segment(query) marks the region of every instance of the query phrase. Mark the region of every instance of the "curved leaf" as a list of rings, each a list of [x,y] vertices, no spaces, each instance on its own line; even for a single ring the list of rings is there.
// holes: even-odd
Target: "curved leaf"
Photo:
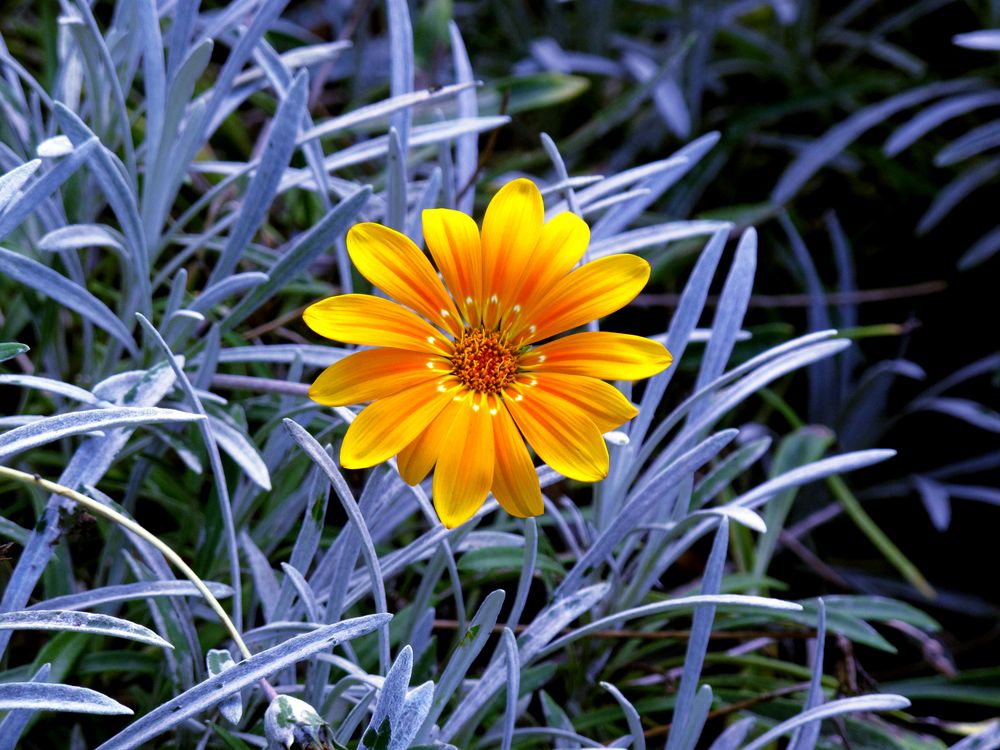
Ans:
[[[0,613],[0,630],[30,630],[71,631],[118,637],[164,648],[174,648],[171,644],[144,626],[113,616],[68,610],[36,610]]]
[[[351,619],[319,628],[311,632],[294,637],[243,661],[219,675],[214,676],[159,706],[98,747],[97,750],[128,750],[135,748],[218,704],[234,693],[293,664],[345,641],[371,632],[387,624],[391,616],[386,614],[376,614]]]
[[[196,421],[203,418],[199,415],[176,410],[153,407],[109,407],[69,413],[45,418],[10,431],[0,435],[0,461],[29,449],[69,436],[103,429],[155,423],[182,422]]]
[[[38,683],[0,683],[0,710],[19,710],[54,711],[109,715],[133,713],[131,709],[100,693],[86,688],[58,684]]]
[[[66,307],[75,311],[98,327],[110,334],[132,354],[137,355],[138,351],[130,332],[117,316],[102,302],[91,293],[68,278],[49,267],[32,259],[7,249],[0,247],[0,272]]]

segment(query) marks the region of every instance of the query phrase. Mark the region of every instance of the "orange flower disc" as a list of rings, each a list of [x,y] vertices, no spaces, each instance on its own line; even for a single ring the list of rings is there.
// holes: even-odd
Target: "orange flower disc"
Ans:
[[[452,365],[452,371],[462,385],[472,391],[480,393],[498,393],[506,386],[514,382],[518,369],[519,359],[514,349],[507,344],[498,332],[485,330],[481,328],[466,328],[455,343],[453,353],[450,358]]]

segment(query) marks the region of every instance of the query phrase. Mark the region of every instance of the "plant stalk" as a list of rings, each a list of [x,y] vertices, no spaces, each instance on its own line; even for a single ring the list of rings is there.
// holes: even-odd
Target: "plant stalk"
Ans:
[[[197,589],[220,620],[239,650],[244,659],[252,658],[252,654],[232,621],[221,604],[200,578],[176,552],[156,536],[134,521],[123,514],[85,495],[63,485],[44,479],[38,475],[0,466],[0,475],[28,485],[35,485],[51,493],[59,495],[75,502],[89,511],[114,523],[142,539],[154,547],[182,573]],[[265,695],[272,701],[278,694],[267,681],[262,679],[260,683]],[[239,591],[233,594],[239,597]]]

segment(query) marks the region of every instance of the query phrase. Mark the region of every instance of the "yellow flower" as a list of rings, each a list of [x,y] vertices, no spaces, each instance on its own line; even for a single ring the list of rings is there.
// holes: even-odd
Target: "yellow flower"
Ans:
[[[372,401],[349,426],[339,457],[344,468],[367,468],[396,456],[400,474],[409,484],[418,484],[434,467],[433,498],[440,520],[450,529],[470,519],[491,491],[506,512],[522,518],[543,513],[541,490],[525,440],[543,461],[565,476],[582,481],[598,481],[608,474],[609,458],[603,435],[637,415],[637,409],[604,379],[634,380],[651,376],[669,366],[672,355],[659,343],[636,336],[606,332],[582,332],[536,346],[540,341],[616,311],[632,300],[649,279],[648,262],[629,254],[605,257],[575,268],[589,241],[589,226],[573,213],[561,213],[545,223],[542,197],[533,182],[520,178],[505,185],[489,203],[481,231],[468,215],[449,209],[428,209],[422,214],[424,237],[441,277],[418,247],[404,235],[375,223],[356,224],[347,235],[347,249],[360,274],[396,301],[358,293],[327,298],[306,308],[302,318],[315,333],[341,342],[378,347],[353,353],[326,369],[309,389],[310,398],[324,405],[337,406]]]

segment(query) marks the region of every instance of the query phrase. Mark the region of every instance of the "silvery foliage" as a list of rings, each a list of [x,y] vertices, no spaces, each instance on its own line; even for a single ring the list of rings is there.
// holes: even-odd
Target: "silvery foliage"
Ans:
[[[850,149],[891,125],[881,150],[886,157],[901,158],[923,138],[973,115],[986,118],[985,123],[962,132],[933,155],[933,167],[955,173],[933,198],[914,230],[921,236],[949,222],[967,222],[960,205],[967,198],[994,185],[1000,172],[1000,120],[987,118],[1000,101],[995,72],[1000,37],[996,29],[971,30],[944,41],[969,51],[964,59],[981,61],[976,70],[944,81],[924,50],[908,50],[893,41],[893,33],[955,4],[946,0],[925,0],[884,9],[877,25],[870,21],[871,2],[847,3],[824,16],[813,3],[769,2],[771,33],[762,33],[763,3],[675,4],[672,14],[650,16],[641,36],[605,46],[603,55],[568,52],[551,37],[534,41],[529,58],[518,63],[522,70],[588,74],[611,79],[633,78],[649,88],[638,122],[662,121],[663,128],[681,139],[696,131],[704,98],[741,87],[748,69],[761,69],[760,78],[785,79],[792,67],[807,80],[859,57],[877,61],[904,79],[929,79],[869,105],[854,104],[853,97],[830,96],[831,103],[849,113],[826,132],[794,134],[801,125],[781,122],[800,113],[799,105],[773,111],[760,121],[751,116],[735,134],[703,157],[697,176],[666,198],[669,209],[686,212],[742,144],[792,155],[765,202],[741,212],[763,220],[776,218],[787,239],[787,255],[809,298],[809,331],[854,329],[859,325],[858,304],[826,304],[827,288],[851,298],[857,291],[851,245],[833,209],[823,216],[827,237],[807,246],[790,214],[797,196],[825,170],[856,173],[866,164]],[[960,390],[975,378],[983,379],[996,371],[1000,355],[993,354],[971,363],[919,394],[903,409],[893,414],[889,401],[901,381],[923,381],[926,376],[920,365],[901,358],[864,367],[860,353],[852,348],[839,356],[820,359],[808,366],[809,421],[832,427],[838,443],[848,450],[876,446],[890,428],[928,412],[949,415],[975,430],[1000,431],[996,412],[987,405],[964,397]],[[920,497],[935,528],[943,531],[950,525],[952,500],[1000,504],[998,490],[965,477],[996,468],[1000,460],[994,451],[890,481],[860,493],[858,498]],[[985,226],[981,237],[951,259],[962,272],[992,262],[1000,246],[1000,226]],[[798,448],[823,441],[823,436],[811,426],[778,447],[778,453],[794,454]],[[812,65],[823,59],[824,72],[794,63],[781,32],[787,32],[800,49],[812,48]],[[839,515],[841,507],[832,503],[796,528],[813,529]],[[834,259],[837,280],[821,279],[814,257]],[[657,128],[635,128],[632,134],[637,144],[663,138]],[[771,504],[766,521],[783,521],[790,497]],[[905,576],[908,562],[900,555],[886,555]],[[877,542],[884,554],[892,544],[884,534]],[[871,579],[861,589],[889,590]],[[725,46],[736,38],[743,50],[733,53]],[[662,37],[674,56],[664,63]],[[619,60],[606,51],[620,47],[626,50]],[[757,558],[757,572],[765,571],[767,556]],[[697,32],[693,40],[682,36],[678,28]],[[780,528],[763,538],[769,543]]]
[[[31,467],[41,448],[60,451],[65,463],[58,481],[139,518],[158,464],[181,466],[217,504],[218,527],[203,532],[222,581],[208,584],[225,602],[255,655],[236,662],[217,650],[201,653],[198,621],[210,615],[157,551],[133,536],[111,533],[102,565],[88,590],[74,578],[65,533],[78,518],[74,502],[50,496],[31,531],[3,518],[0,532],[23,546],[0,603],[0,652],[15,627],[141,640],[157,649],[173,698],[105,738],[99,748],[125,750],[175,732],[212,744],[217,720],[250,746],[261,746],[260,714],[270,742],[284,745],[327,722],[333,743],[360,742],[362,747],[510,747],[517,736],[537,736],[570,748],[601,744],[566,727],[566,715],[537,681],[580,648],[597,676],[611,652],[587,639],[597,629],[630,623],[657,627],[679,613],[693,618],[667,749],[690,750],[698,743],[714,696],[701,674],[717,615],[809,624],[879,647],[886,643],[866,621],[881,618],[851,601],[798,603],[722,590],[732,525],[763,533],[768,504],[806,484],[882,462],[892,451],[867,449],[794,461],[759,485],[735,484],[769,453],[769,438],[722,426],[729,413],[775,380],[843,353],[849,345],[831,330],[804,335],[731,366],[756,269],[757,234],[743,231],[728,270],[720,266],[733,225],[720,221],[635,221],[710,152],[719,135],[704,135],[659,161],[604,176],[570,176],[554,142],[545,140],[553,171],[541,176],[550,212],[576,210],[594,226],[590,257],[627,250],[656,260],[682,241],[703,243],[663,340],[676,357],[674,366],[644,384],[638,417],[611,441],[612,469],[586,516],[567,496],[548,502],[545,518],[521,524],[497,512],[492,499],[470,523],[449,531],[436,522],[427,486],[408,488],[390,465],[372,470],[358,495],[340,473],[327,446],[356,410],[324,410],[305,401],[300,384],[348,351],[331,345],[235,343],[248,318],[294,283],[322,293],[316,274],[331,260],[342,291],[353,287],[342,236],[350,223],[377,220],[420,237],[420,209],[437,204],[472,209],[479,136],[509,119],[479,114],[474,74],[457,27],[449,29],[455,83],[435,90],[415,90],[412,23],[405,1],[388,1],[388,37],[353,51],[349,42],[303,43],[279,55],[264,36],[272,28],[297,36],[280,0],[243,0],[215,12],[199,12],[197,3],[119,2],[103,30],[85,0],[61,7],[57,74],[47,90],[0,45],[5,96],[0,99],[0,271],[21,296],[5,321],[40,342],[32,352],[5,346],[2,355],[31,360],[33,374],[4,374],[4,384],[47,394],[51,414],[6,417],[0,447],[4,463]],[[86,688],[49,682],[49,666],[7,669],[0,687],[0,748],[11,748],[38,710],[127,714],[130,708]],[[801,713],[782,724],[756,715],[717,738],[716,747],[757,747],[788,733],[799,750],[815,746],[823,717],[905,707],[903,696],[868,696],[829,702],[821,687],[822,659],[817,657]],[[312,86],[340,84],[374,61],[387,64],[390,97],[343,115],[314,122],[307,106]],[[522,556],[521,574],[503,620],[504,591],[494,591],[467,612],[457,565],[466,554],[513,549]],[[272,98],[275,112],[246,163],[201,159],[227,117],[247,106],[251,96]],[[275,248],[261,238],[272,210],[292,190],[307,191],[324,207],[321,219]],[[526,606],[538,573],[540,525],[573,555],[562,579],[541,608]],[[706,570],[691,595],[649,596],[675,561],[702,539],[712,544]],[[430,635],[440,597],[453,599],[461,625],[445,660],[436,660]],[[604,682],[631,730],[610,747],[646,747],[637,711],[620,688]],[[422,583],[404,613],[393,613],[387,592],[404,573],[416,571]],[[229,364],[250,364],[261,375],[238,385],[256,395],[241,402],[227,400]],[[331,487],[348,520],[329,544],[322,536]],[[260,678],[315,709],[314,714],[282,700],[265,713]],[[46,571],[62,577],[63,594],[28,607]],[[722,298],[708,332],[700,328],[710,285],[723,278]],[[116,501],[98,488],[112,466],[130,478]],[[526,698],[542,694],[550,727],[525,721]],[[89,273],[109,256],[118,268],[116,288],[94,281]],[[693,388],[674,377],[695,350],[701,358]],[[414,660],[429,659],[434,680],[410,687]],[[147,626],[120,617],[127,601],[146,604]],[[211,270],[191,289],[188,268],[206,256]],[[72,318],[80,340],[64,341],[55,321]],[[880,617],[927,622],[901,605]],[[380,176],[362,181],[351,166],[386,167]],[[279,541],[295,538],[289,558],[273,565]],[[549,488],[561,478],[541,466],[539,480]],[[204,73],[213,55],[224,62],[213,76]]]
[[[816,139],[801,146],[771,192],[771,200],[787,238],[795,266],[810,297],[808,313],[810,330],[847,329],[859,325],[857,304],[827,305],[823,302],[824,284],[812,259],[828,248],[808,248],[784,208],[822,168],[843,168],[850,146],[893,117],[896,123],[881,148],[884,156],[898,158],[925,137],[963,117],[990,111],[1000,103],[996,80],[980,72],[920,86],[859,109]],[[919,365],[906,359],[886,360],[861,370],[857,353],[849,350],[844,356],[820,361],[809,366],[809,416],[813,421],[835,427],[838,440],[845,447],[859,449],[875,445],[893,425],[930,411],[957,419],[975,430],[1000,433],[1000,417],[989,406],[956,393],[962,386],[995,373],[1000,364],[1000,351],[963,366],[939,382],[926,386],[898,415],[890,415],[889,398],[892,387],[900,380],[923,381],[927,376]],[[926,235],[948,220],[961,221],[961,204],[975,192],[987,189],[1000,177],[1000,119],[992,119],[955,137],[934,154],[933,166],[958,171],[935,195],[914,230],[918,236]],[[949,528],[953,499],[1000,505],[1000,493],[994,488],[959,480],[997,467],[999,459],[994,451],[868,488],[862,498],[919,496],[933,525],[941,532]],[[887,41],[878,31],[869,34],[853,28],[862,5],[846,7],[819,35],[821,41],[835,41],[849,49],[862,47],[899,70],[915,76],[927,69],[927,62]],[[857,291],[850,242],[833,210],[823,217],[837,274],[836,291],[849,295]],[[991,262],[1000,248],[1000,227],[993,226],[954,259],[958,270],[966,271]],[[1000,53],[1000,33],[995,28],[960,33],[949,41],[956,47],[982,54],[984,66],[996,62]],[[932,12],[946,3],[925,2],[912,4],[884,23],[887,30]]]
[[[858,110],[803,149],[785,171],[772,192],[772,202],[778,206],[786,205],[816,172],[843,156],[846,149],[867,132],[893,116],[904,112],[908,115],[892,132],[881,148],[887,157],[897,157],[927,135],[956,119],[1000,105],[1000,94],[995,80],[971,75],[967,77],[940,81],[914,88]],[[1000,173],[1000,120],[994,119],[961,134],[934,154],[934,166],[958,168],[960,172],[937,193],[918,223],[916,230],[918,235],[926,234],[939,225],[972,193],[989,185]],[[967,270],[986,262],[1000,250],[1000,227],[993,227],[956,258],[958,269]],[[996,30],[982,30],[956,35],[952,41],[955,46],[982,52],[987,66],[1000,52],[1000,41]],[[924,3],[923,12],[933,10],[932,4]]]

